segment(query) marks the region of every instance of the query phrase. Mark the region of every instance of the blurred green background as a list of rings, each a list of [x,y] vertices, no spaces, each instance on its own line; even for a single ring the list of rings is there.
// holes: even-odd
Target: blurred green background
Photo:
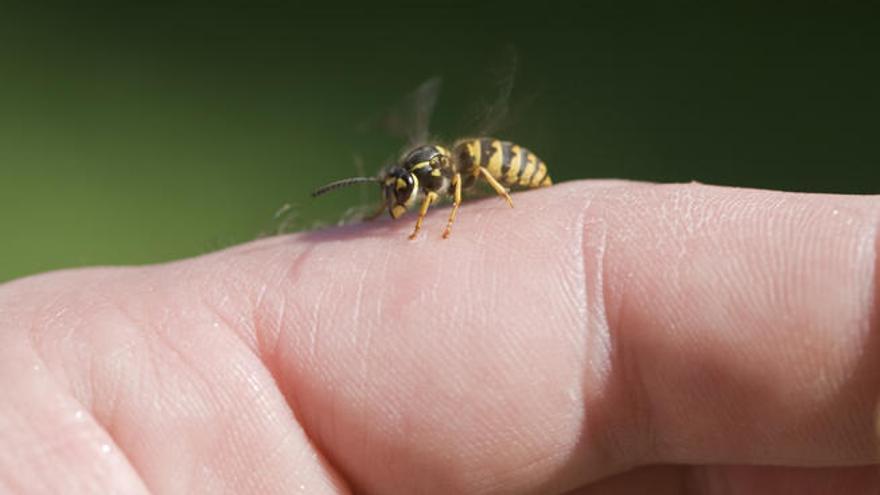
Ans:
[[[878,15],[869,3],[742,2],[730,5],[657,3],[651,7],[615,2],[583,2],[579,5],[447,2],[430,6],[362,4],[344,8],[258,2],[197,3],[10,5],[0,6],[0,281],[60,267],[155,262],[197,254],[247,240],[274,229],[273,213],[288,202],[299,226],[337,219],[364,191],[348,190],[313,202],[307,193],[322,182],[356,173],[351,155],[359,152],[372,172],[402,144],[379,133],[356,133],[356,125],[388,108],[430,75],[445,79],[432,130],[449,139],[470,131],[460,127],[494,83],[489,79],[508,43],[516,47],[520,61],[512,103],[514,117],[502,135],[540,152],[557,180],[610,177],[657,181],[687,181],[790,190],[856,193],[880,192]]]

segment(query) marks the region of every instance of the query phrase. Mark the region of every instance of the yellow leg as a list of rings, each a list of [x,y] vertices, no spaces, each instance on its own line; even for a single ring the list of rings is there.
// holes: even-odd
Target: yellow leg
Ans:
[[[451,228],[456,216],[456,214],[461,203],[461,177],[459,173],[456,173],[453,177],[452,182],[454,189],[454,200],[452,209],[445,229],[442,238],[448,238],[451,232]]]
[[[513,203],[511,198],[508,192],[491,174],[485,167],[480,167],[479,170],[480,173],[493,189],[501,196],[505,199],[510,207],[513,207]]]
[[[421,205],[419,213],[414,229],[412,233],[409,237],[410,240],[414,240],[421,228],[422,223],[428,209],[432,202],[436,200],[437,196],[435,192],[428,192],[425,197]]]

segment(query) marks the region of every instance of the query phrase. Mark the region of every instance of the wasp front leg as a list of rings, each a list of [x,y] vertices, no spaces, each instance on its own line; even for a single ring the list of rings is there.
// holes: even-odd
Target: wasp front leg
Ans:
[[[420,208],[419,213],[414,229],[412,233],[409,237],[410,240],[414,240],[421,228],[423,220],[427,213],[427,211],[430,206],[437,198],[437,194],[431,191],[427,192],[423,201]]]
[[[460,173],[455,173],[452,179],[452,184],[454,189],[453,206],[448,219],[447,225],[442,236],[444,238],[448,238],[451,232],[451,228],[456,216],[459,207],[461,203],[461,177]]]
[[[496,192],[499,195],[503,197],[511,208],[513,207],[513,203],[511,198],[506,188],[497,181],[488,170],[484,167],[480,167],[479,172],[489,184]]]

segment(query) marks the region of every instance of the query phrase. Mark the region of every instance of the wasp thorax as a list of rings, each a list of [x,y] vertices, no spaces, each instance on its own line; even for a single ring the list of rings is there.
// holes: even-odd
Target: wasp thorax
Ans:
[[[401,160],[401,166],[407,169],[412,169],[423,163],[427,164],[438,159],[442,153],[438,146],[430,145],[423,145],[415,148],[409,151]]]

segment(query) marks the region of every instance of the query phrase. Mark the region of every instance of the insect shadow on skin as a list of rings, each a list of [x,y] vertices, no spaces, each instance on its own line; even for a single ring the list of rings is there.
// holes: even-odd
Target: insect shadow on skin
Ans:
[[[383,219],[372,221],[366,221],[352,222],[340,225],[327,225],[335,228],[318,228],[301,232],[298,237],[301,241],[314,242],[325,242],[372,238],[377,239],[387,239],[392,238],[397,239],[409,229],[408,225],[393,221],[387,221]],[[480,196],[467,201],[470,208],[466,211],[482,214],[498,210],[498,206],[494,198],[486,196]],[[447,212],[440,211],[435,213],[432,208],[426,216],[426,224],[431,217],[435,218],[446,218]],[[448,203],[440,206],[449,206]]]
[[[379,185],[382,199],[375,212],[365,218],[370,221],[387,211],[394,220],[418,205],[418,215],[410,239],[416,239],[429,208],[442,200],[451,200],[452,206],[442,238],[448,238],[462,201],[463,191],[471,191],[477,183],[487,184],[513,208],[513,201],[509,193],[510,188],[527,189],[550,186],[552,182],[545,163],[530,150],[511,142],[488,137],[458,139],[449,149],[429,137],[428,125],[439,91],[440,79],[436,76],[426,81],[404,99],[405,112],[390,112],[382,122],[393,133],[406,136],[409,143],[404,153],[397,160],[373,177],[361,175],[332,182],[315,190],[311,196],[316,197],[337,189],[370,182]],[[494,126],[507,114],[507,102],[513,86],[513,71],[503,81],[497,100],[491,107],[494,111],[487,112],[487,120]],[[517,64],[514,51],[511,68]]]

